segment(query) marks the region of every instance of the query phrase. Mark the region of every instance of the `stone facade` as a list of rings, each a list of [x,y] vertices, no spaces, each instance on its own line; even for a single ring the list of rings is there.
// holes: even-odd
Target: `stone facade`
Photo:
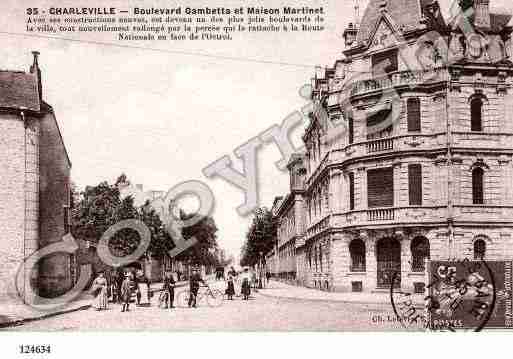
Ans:
[[[492,13],[487,0],[474,0],[475,16],[469,18],[472,33],[463,33],[459,17],[445,22],[436,1],[371,0],[359,26],[351,24],[344,34],[346,41],[345,57],[313,79],[312,101],[317,105],[303,137],[306,147],[304,188],[302,194],[305,224],[296,244],[296,277],[301,285],[332,291],[382,291],[394,285],[411,292],[422,292],[426,281],[425,264],[427,260],[457,258],[497,260],[513,258],[513,151],[512,86],[513,64],[511,60],[511,15]],[[287,215],[282,210],[278,215],[281,221]]]
[[[291,192],[284,197],[278,197],[275,201],[273,208],[273,214],[278,221],[277,232],[278,237],[276,247],[267,262],[271,264],[271,273],[278,277],[294,283],[300,279],[297,275],[297,258],[296,247],[302,247],[305,222],[304,185],[304,178],[306,174],[306,170],[304,166],[304,157],[300,155],[293,155],[290,160],[287,167],[289,171]],[[272,258],[276,252],[276,258]]]
[[[1,156],[0,165],[2,177],[0,184],[0,234],[2,269],[0,281],[0,297],[17,295],[14,284],[15,277],[24,259],[42,247],[54,242],[60,241],[69,228],[70,184],[70,173],[71,165],[52,108],[42,101],[41,73],[35,52],[33,65],[28,73],[11,71],[0,71],[0,150]],[[39,289],[39,294],[43,296],[53,296],[61,294],[71,287],[74,279],[74,262],[72,257],[66,254],[56,254],[40,260],[38,268],[31,273],[31,283],[25,283],[19,294],[23,295],[29,285]]]

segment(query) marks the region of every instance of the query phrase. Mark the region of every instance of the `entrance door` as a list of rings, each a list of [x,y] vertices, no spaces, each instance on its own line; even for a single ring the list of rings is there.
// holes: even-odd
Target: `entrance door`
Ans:
[[[394,287],[400,287],[401,259],[401,251],[400,242],[394,238],[381,238],[377,244],[377,286],[380,288],[390,288],[392,280],[395,273],[395,280]]]

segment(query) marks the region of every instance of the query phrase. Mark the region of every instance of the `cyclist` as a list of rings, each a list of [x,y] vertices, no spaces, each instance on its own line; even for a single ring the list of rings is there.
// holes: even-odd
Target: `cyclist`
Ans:
[[[196,302],[200,284],[200,282],[204,284],[206,287],[206,283],[202,278],[197,268],[194,268],[191,276],[189,281],[190,291],[190,295],[188,303],[188,307],[192,307],[195,308],[196,306]]]

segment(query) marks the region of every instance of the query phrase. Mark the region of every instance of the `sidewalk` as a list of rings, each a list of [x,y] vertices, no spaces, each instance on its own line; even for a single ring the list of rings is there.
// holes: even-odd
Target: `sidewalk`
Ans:
[[[296,286],[277,281],[271,280],[265,289],[259,289],[258,293],[268,297],[303,300],[316,301],[321,301],[364,304],[384,304],[391,305],[390,294],[388,291],[377,293],[338,292],[328,292],[304,287]],[[420,294],[412,294],[411,298],[415,306],[424,306],[424,295]],[[399,294],[395,297],[399,298]]]
[[[25,304],[20,301],[15,303],[11,302],[0,302],[0,328],[4,328],[23,324],[23,323],[31,321],[44,319],[58,315],[81,310],[90,309],[93,298],[90,294],[83,294],[80,298],[62,307],[51,310],[38,310],[30,306]]]
[[[75,300],[67,305],[53,310],[45,311],[38,310],[28,305],[23,304],[21,301],[15,303],[6,301],[7,302],[0,302],[0,328],[12,327],[13,326],[20,325],[26,322],[43,319],[76,311],[89,309],[93,301],[93,296],[89,294],[84,293],[79,299]],[[152,293],[161,292],[163,283],[161,282],[159,282],[150,284],[150,290]],[[185,286],[189,283],[186,281],[181,281],[176,283],[176,288],[180,288]]]

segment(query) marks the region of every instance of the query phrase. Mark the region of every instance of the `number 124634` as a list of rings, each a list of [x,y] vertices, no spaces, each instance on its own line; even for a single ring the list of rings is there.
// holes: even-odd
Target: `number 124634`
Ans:
[[[22,354],[50,354],[51,352],[51,346],[49,345],[19,345],[19,353]]]

